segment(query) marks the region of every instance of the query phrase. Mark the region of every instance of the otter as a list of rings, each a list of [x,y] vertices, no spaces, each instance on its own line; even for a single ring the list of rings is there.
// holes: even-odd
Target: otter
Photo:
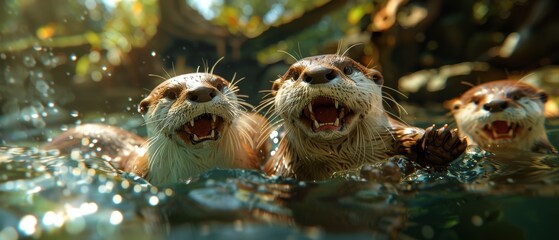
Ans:
[[[460,132],[466,136],[470,144],[474,144],[491,151],[516,150],[547,154],[552,153],[557,153],[556,149],[551,145],[546,134],[545,126],[544,105],[549,97],[544,91],[526,83],[514,80],[497,80],[478,85],[470,89],[460,96],[445,103],[445,107],[451,111]]]
[[[273,82],[271,97],[262,103],[260,108],[269,107],[269,111],[284,129],[286,135],[280,140],[277,150],[264,167],[267,174],[306,180],[320,180],[329,178],[336,172],[360,168],[366,164],[375,164],[393,155],[402,154],[424,166],[443,167],[463,153],[466,147],[465,139],[459,137],[456,129],[449,129],[447,125],[439,129],[430,128],[424,129],[409,126],[394,118],[384,109],[382,91],[383,77],[379,71],[365,67],[347,56],[336,54],[329,54],[304,58],[291,65],[285,74]]]
[[[72,129],[53,140],[45,149],[69,149],[77,144],[74,139],[90,138],[103,146],[117,146],[120,150],[132,149],[113,156],[121,160],[116,164],[120,170],[132,172],[143,177],[151,183],[156,185],[183,181],[214,168],[227,168],[260,169],[269,151],[267,141],[260,141],[266,122],[264,117],[246,110],[250,105],[237,96],[238,87],[219,76],[209,73],[191,73],[173,77],[163,82],[153,89],[150,94],[139,103],[138,110],[143,116],[147,130],[147,140],[139,140],[139,137],[125,130],[101,125],[89,125]],[[88,128],[94,131],[83,131]],[[113,135],[121,137],[107,137]]]

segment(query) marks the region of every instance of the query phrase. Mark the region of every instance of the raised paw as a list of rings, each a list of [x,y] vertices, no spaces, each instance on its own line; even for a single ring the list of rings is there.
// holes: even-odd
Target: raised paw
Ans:
[[[448,125],[446,124],[442,127],[436,130],[434,125],[425,129],[425,133],[420,141],[420,147],[423,154],[423,159],[425,164],[439,166],[443,166],[448,164],[462,154],[465,150],[467,146],[467,142],[465,138],[460,137],[457,129],[449,129]]]

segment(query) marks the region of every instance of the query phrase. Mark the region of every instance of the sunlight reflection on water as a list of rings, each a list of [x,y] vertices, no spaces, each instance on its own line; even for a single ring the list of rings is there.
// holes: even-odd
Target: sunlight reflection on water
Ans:
[[[489,233],[496,226],[511,226],[522,229],[526,220],[505,217],[518,209],[509,208],[513,200],[526,204],[522,212],[542,212],[539,206],[530,202],[539,200],[546,208],[550,201],[555,202],[559,193],[559,157],[552,155],[520,155],[517,161],[510,161],[510,156],[497,157],[475,148],[469,148],[467,154],[456,162],[445,173],[414,172],[401,183],[377,181],[368,182],[346,177],[313,183],[265,176],[256,171],[242,170],[213,170],[185,182],[156,187],[131,174],[122,174],[108,168],[99,169],[86,167],[105,160],[84,156],[77,158],[61,156],[32,148],[0,147],[1,185],[0,234],[7,239],[15,239],[13,234],[22,237],[82,236],[88,238],[116,238],[168,236],[172,238],[185,234],[205,239],[227,236],[235,232],[234,240],[251,236],[278,239],[273,233],[305,239],[327,238],[343,236],[352,239],[369,238],[373,236],[407,236],[423,238],[450,235],[462,236],[474,226],[479,231]],[[549,227],[549,213],[536,222],[543,228]],[[426,222],[439,224],[420,225]]]

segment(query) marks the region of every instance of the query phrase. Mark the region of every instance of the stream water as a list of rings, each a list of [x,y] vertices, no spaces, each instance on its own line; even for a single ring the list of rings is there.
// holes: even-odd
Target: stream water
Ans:
[[[45,239],[151,239],[158,238],[181,239],[338,239],[542,239],[551,237],[555,231],[559,208],[559,155],[515,154],[494,155],[472,147],[445,172],[437,173],[415,172],[398,183],[391,181],[364,181],[349,172],[331,180],[316,182],[306,182],[266,176],[257,171],[216,169],[184,182],[161,186],[152,186],[143,179],[128,173],[120,173],[104,160],[84,153],[59,156],[54,152],[45,152],[34,147],[2,146],[0,152],[0,239],[36,238]]]

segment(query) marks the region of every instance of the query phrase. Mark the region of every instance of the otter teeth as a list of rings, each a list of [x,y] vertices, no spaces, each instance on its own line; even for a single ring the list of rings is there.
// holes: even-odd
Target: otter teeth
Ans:
[[[192,120],[194,119],[190,120],[190,122],[189,122],[191,127],[194,127],[194,120]]]
[[[217,121],[217,116],[213,114],[211,114],[212,118],[212,121],[215,122]]]
[[[335,122],[333,124],[331,123],[320,123],[316,120],[313,120],[314,126],[316,128],[318,128],[322,126],[332,125],[337,127],[340,125],[340,119],[338,118],[336,118]]]
[[[210,134],[211,135],[203,136],[205,137],[200,137],[195,134],[192,134],[193,140],[197,142],[198,142],[205,139],[214,139],[215,137],[215,130],[212,130]]]
[[[339,107],[339,103],[336,99],[335,101],[335,108],[338,109]]]
[[[497,129],[494,128],[492,124],[489,124],[485,125],[485,129],[487,129],[492,135],[494,139],[505,137],[510,138],[514,137],[514,132],[516,125],[515,123],[507,121],[507,123],[508,131],[505,133],[499,133]]]

